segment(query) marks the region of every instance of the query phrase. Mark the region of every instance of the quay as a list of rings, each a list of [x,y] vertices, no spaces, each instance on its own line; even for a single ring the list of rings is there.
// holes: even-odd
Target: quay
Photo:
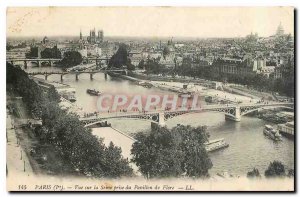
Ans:
[[[111,141],[114,145],[120,147],[122,150],[122,156],[129,161],[130,163],[129,164],[132,168],[133,169],[135,174],[140,176],[141,175],[139,171],[138,173],[138,168],[135,164],[130,162],[130,161],[132,159],[131,152],[132,144],[136,141],[132,137],[114,128],[110,127],[102,127],[98,128],[93,128],[92,130],[92,134],[100,138],[104,138],[103,139],[104,144],[108,147]]]

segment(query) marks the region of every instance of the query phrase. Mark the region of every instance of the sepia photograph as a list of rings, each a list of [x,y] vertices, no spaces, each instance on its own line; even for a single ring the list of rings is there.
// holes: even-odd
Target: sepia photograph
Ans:
[[[274,191],[295,192],[295,143],[295,61],[295,8],[290,6],[248,7],[182,7],[178,6],[160,7],[132,7],[128,6],[112,7],[6,7],[6,191],[52,191],[135,192],[148,191],[152,192],[245,191]]]

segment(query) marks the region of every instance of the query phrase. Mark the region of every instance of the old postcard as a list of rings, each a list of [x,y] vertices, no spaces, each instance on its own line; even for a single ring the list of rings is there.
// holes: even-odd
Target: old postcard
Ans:
[[[7,7],[6,77],[6,171],[8,191],[208,191],[294,191],[295,151],[294,102],[295,92],[294,7]]]

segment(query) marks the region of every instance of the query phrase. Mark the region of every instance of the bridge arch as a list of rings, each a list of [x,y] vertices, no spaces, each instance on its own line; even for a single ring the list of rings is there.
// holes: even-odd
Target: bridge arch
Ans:
[[[30,61],[31,66],[34,67],[39,67],[39,61],[32,61],[34,60]]]
[[[150,122],[157,123],[159,123],[159,114],[142,114],[138,115],[131,115],[127,116],[125,115],[123,116],[107,117],[100,118],[96,120],[90,120],[84,121],[85,126],[83,127],[87,127],[103,122],[104,120],[119,119],[127,119],[138,120]]]
[[[51,66],[51,62],[50,62],[46,60],[42,61],[40,61],[40,65],[43,67],[50,67]]]

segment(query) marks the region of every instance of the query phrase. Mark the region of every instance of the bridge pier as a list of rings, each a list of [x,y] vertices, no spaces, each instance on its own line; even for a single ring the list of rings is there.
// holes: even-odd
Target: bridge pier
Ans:
[[[165,113],[161,112],[159,114],[159,120],[158,125],[161,126],[165,126],[166,124],[164,118],[164,114]]]
[[[91,73],[90,74],[90,80],[93,80],[93,75],[95,74]]]
[[[48,76],[48,75],[46,73],[45,78],[46,81]]]
[[[235,107],[235,116],[234,117],[229,115],[225,114],[225,119],[228,120],[235,121],[236,122],[240,122],[241,120],[241,111],[240,107]]]
[[[104,73],[105,79],[107,79],[107,72]]]
[[[53,65],[53,63],[50,59],[49,64],[51,68]]]
[[[61,81],[63,81],[63,75],[61,75],[60,79],[61,77]]]
[[[77,81],[78,79],[78,74],[75,74],[75,77]]]
[[[24,68],[27,69],[27,61],[24,61]]]

